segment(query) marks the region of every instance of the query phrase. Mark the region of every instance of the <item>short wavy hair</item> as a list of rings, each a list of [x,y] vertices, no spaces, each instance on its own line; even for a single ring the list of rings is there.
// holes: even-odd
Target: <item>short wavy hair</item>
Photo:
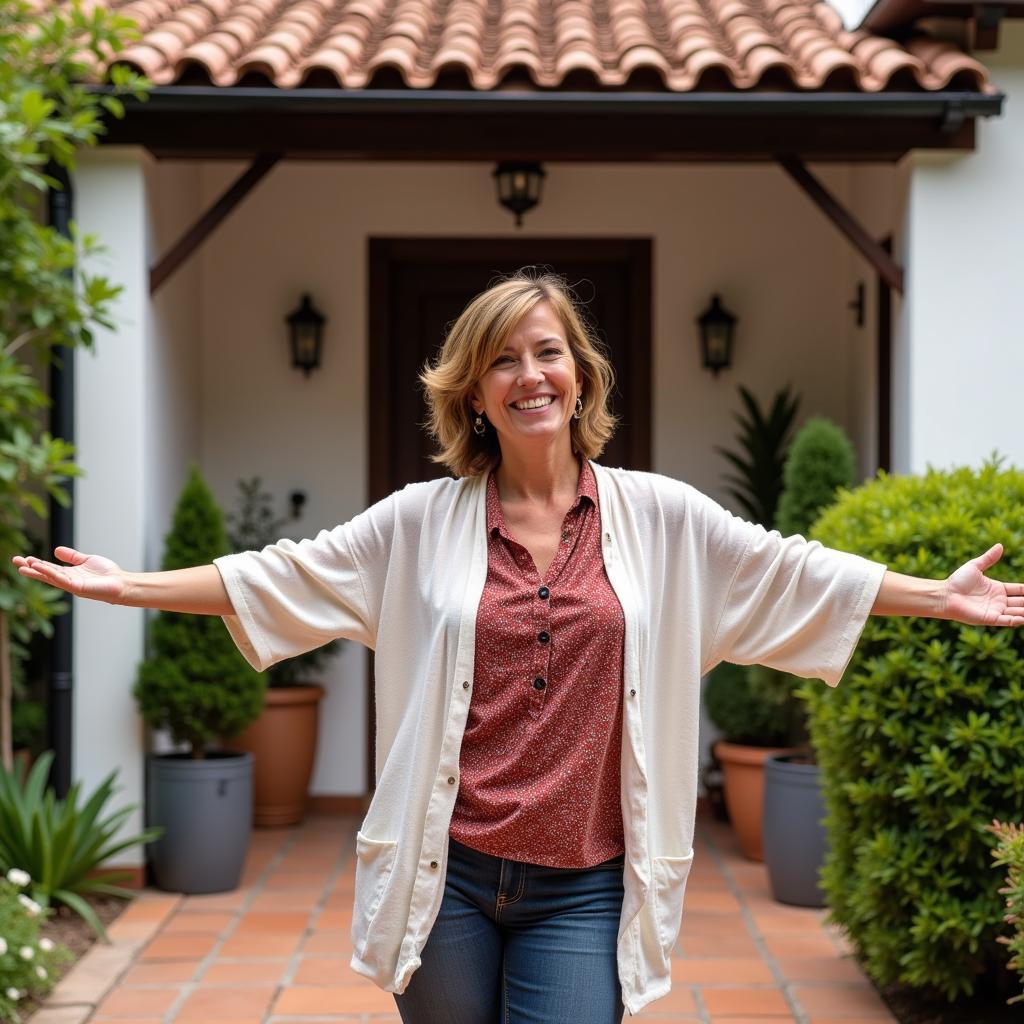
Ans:
[[[446,466],[457,478],[487,473],[502,461],[496,430],[490,427],[480,436],[471,429],[474,413],[469,401],[470,391],[494,362],[519,322],[538,302],[547,301],[561,321],[577,370],[584,380],[582,399],[584,408],[580,418],[570,420],[573,450],[587,459],[598,457],[613,434],[618,419],[608,407],[615,374],[603,346],[583,313],[578,299],[563,277],[550,272],[533,273],[531,268],[523,268],[474,297],[452,326],[434,363],[426,363],[419,377],[424,389],[429,415],[425,425],[440,449],[430,459]]]

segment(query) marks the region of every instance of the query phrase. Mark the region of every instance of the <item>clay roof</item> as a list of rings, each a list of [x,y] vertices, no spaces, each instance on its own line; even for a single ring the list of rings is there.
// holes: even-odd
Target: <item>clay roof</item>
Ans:
[[[992,92],[984,67],[950,43],[923,36],[901,44],[865,31],[846,31],[835,8],[817,0],[92,0],[135,19],[143,36],[119,55],[159,85],[208,83],[228,87],[238,84],[270,84],[286,89],[304,86],[362,88],[570,89],[739,90],[933,91],[949,88]]]

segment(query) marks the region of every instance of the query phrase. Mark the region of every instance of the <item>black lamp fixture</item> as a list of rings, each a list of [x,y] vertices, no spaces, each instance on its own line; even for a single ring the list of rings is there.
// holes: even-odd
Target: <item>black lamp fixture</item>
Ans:
[[[500,162],[493,173],[496,183],[499,203],[516,215],[516,227],[522,227],[522,214],[536,206],[540,202],[543,179],[547,175],[538,162]]]
[[[709,307],[697,320],[700,328],[700,338],[703,362],[703,367],[712,371],[716,378],[720,370],[729,368],[731,364],[734,330],[737,318],[721,305],[719,295],[715,294]]]
[[[303,294],[300,307],[287,316],[286,320],[289,326],[292,366],[302,369],[307,378],[313,369],[319,368],[322,346],[323,327],[326,321],[324,316],[314,307],[308,294]]]

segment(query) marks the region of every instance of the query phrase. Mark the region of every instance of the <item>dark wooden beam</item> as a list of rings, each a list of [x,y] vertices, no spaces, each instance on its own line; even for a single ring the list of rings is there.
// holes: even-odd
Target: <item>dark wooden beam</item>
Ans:
[[[904,288],[904,270],[892,257],[835,198],[825,188],[810,172],[800,158],[790,155],[782,155],[777,158],[779,163],[826,215],[865,257],[888,284],[902,295]]]
[[[263,154],[257,156],[252,164],[170,249],[151,269],[149,290],[151,296],[159,289],[181,264],[185,262],[201,244],[281,158],[280,154]]]

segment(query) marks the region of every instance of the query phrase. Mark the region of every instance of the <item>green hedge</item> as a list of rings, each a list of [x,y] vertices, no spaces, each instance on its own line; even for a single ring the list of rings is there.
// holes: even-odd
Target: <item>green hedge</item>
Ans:
[[[872,616],[840,688],[806,687],[811,735],[822,768],[830,846],[822,880],[834,921],[845,929],[867,971],[879,985],[897,982],[941,991],[950,999],[973,992],[976,980],[1005,966],[1007,957],[996,937],[1003,931],[1002,908],[990,864],[994,840],[985,828],[993,819],[1018,820],[1024,807],[1024,760],[1020,756],[1024,722],[1024,631],[976,627],[932,619]],[[1001,540],[1005,556],[987,575],[1006,581],[1024,579],[1024,474],[992,458],[980,469],[930,470],[922,477],[880,477],[838,497],[810,533],[824,544],[885,562],[892,571],[939,580]]]

